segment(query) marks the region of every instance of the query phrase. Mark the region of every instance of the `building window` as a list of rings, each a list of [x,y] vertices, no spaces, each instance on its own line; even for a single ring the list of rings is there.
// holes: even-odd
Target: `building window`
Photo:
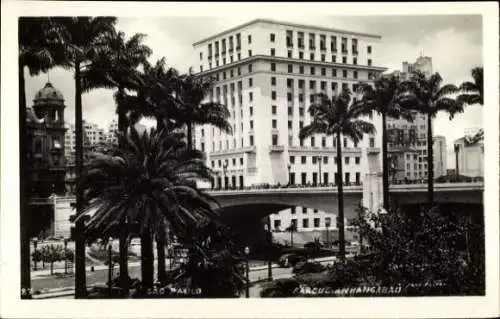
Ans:
[[[370,66],[372,65],[372,60],[370,59],[369,58],[367,63],[369,67]]]
[[[252,39],[251,35],[248,35],[248,44],[251,44]]]
[[[360,164],[360,157],[355,157],[355,164],[358,165]]]
[[[301,79],[300,78],[298,82],[298,86],[301,90],[302,88],[303,90],[304,86],[305,81]]]
[[[326,147],[326,137],[322,137],[322,147]]]
[[[249,136],[250,146],[253,146],[254,144],[254,140],[253,135],[251,135]]]
[[[357,71],[353,71],[353,78],[356,79],[358,78],[358,74]],[[355,92],[356,90],[353,88],[353,89]],[[354,87],[354,85],[352,86]]]
[[[274,134],[272,136],[272,144],[273,146],[277,146],[278,144],[278,135]]]
[[[303,52],[299,52],[299,59],[304,59],[304,53]]]
[[[291,130],[292,128],[292,121],[288,121],[288,129]]]
[[[322,76],[326,76],[326,68],[321,68],[321,74]]]
[[[299,72],[300,74],[304,74],[304,67],[303,66],[299,66]]]
[[[250,116],[254,115],[253,114],[253,107],[250,107],[249,110]]]
[[[287,86],[288,88],[292,88],[293,84],[293,79],[287,78]]]
[[[274,222],[274,228],[275,230],[279,230],[281,226],[281,220],[277,219],[275,219]]]
[[[347,184],[350,183],[350,173],[346,172],[348,173],[345,173],[345,181],[343,181]]]
[[[321,61],[323,62],[327,61],[326,60],[325,54],[322,54],[321,57]]]
[[[336,69],[332,69],[332,77],[337,77],[337,70]]]
[[[290,156],[289,159],[290,164],[294,164],[295,162],[295,157],[294,156]]]
[[[375,146],[375,140],[373,137],[369,139],[369,146],[370,148],[374,148]]]
[[[250,102],[253,101],[253,92],[249,92],[249,100]]]
[[[315,75],[315,68],[313,67],[311,67],[310,70],[311,75]]]
[[[275,115],[277,114],[277,106],[276,105],[272,105],[272,114]]]
[[[250,120],[249,124],[250,123],[249,125],[251,131],[253,128],[253,120]]]
[[[312,156],[312,163],[313,165],[317,164],[317,157],[316,156]]]
[[[273,48],[271,48],[270,51],[271,56],[275,56],[275,49]]]
[[[301,164],[306,164],[307,162],[307,157],[305,156],[301,156]]]
[[[304,125],[304,122],[303,121],[299,121],[299,128],[302,129]]]
[[[300,107],[299,110],[299,116],[302,117],[303,117],[305,112],[303,107]],[[302,121],[301,123],[303,124]],[[302,129],[302,126],[301,127]]]
[[[317,83],[313,80],[310,80],[309,84],[310,82],[310,88],[311,90],[315,89],[315,83]]]
[[[272,121],[272,128],[275,129],[277,128],[277,121],[278,120],[274,119]]]
[[[296,207],[292,207],[291,210],[291,214],[296,214]],[[296,223],[296,220],[297,219],[293,219],[292,222],[292,224],[294,220],[295,220]]]
[[[310,60],[314,60],[315,58],[314,53],[310,53]]]
[[[290,64],[288,66],[288,73],[292,73],[293,71],[293,66],[294,65]]]
[[[276,64],[275,63],[271,63],[271,71],[275,72],[276,70]]]
[[[309,220],[308,218],[304,218],[302,221],[302,227],[305,228],[309,228]]]
[[[203,72],[203,67],[204,66],[200,65],[200,72]]]
[[[288,58],[292,58],[292,51],[290,50],[288,50],[288,56],[287,54]]]
[[[314,103],[315,101],[315,95],[314,94],[310,94],[310,103]]]
[[[343,78],[347,78],[347,70],[343,70],[342,72]]]
[[[346,156],[345,159],[345,164],[348,165],[350,161],[350,157]]]
[[[342,63],[345,64],[347,63],[347,57],[343,56],[345,57],[342,57]]]
[[[252,64],[249,64],[248,67],[249,73],[253,72],[252,71]]]
[[[276,85],[276,77],[271,77],[271,85],[274,86]]]
[[[372,53],[372,47],[371,46],[367,46],[367,53],[370,54]]]
[[[253,79],[251,78],[249,78],[249,87],[252,87],[253,85]]]
[[[276,91],[272,91],[271,94],[272,100],[276,100],[277,96]]]
[[[320,218],[314,218],[314,227],[316,228],[320,227]]]
[[[292,93],[287,93],[287,101],[290,102],[292,101]]]
[[[274,43],[275,41],[275,35],[276,34],[272,33],[270,35],[270,41]]]
[[[288,115],[293,115],[293,108],[292,107],[288,107]]]
[[[347,148],[347,142],[348,144],[347,138],[344,138],[343,141],[343,147],[346,148]]]
[[[240,60],[241,60],[241,53],[238,53],[237,55],[237,59]]]
[[[353,65],[357,65],[357,59],[355,56],[353,59]]]

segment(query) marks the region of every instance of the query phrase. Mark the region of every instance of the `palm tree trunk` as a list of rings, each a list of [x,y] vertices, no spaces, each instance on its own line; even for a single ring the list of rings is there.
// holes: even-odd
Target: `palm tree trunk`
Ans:
[[[337,226],[339,230],[339,251],[340,259],[342,263],[345,261],[345,244],[344,221],[343,193],[343,180],[342,176],[343,172],[342,167],[342,156],[340,128],[337,133],[337,161],[338,183],[337,182],[338,190],[338,224]]]
[[[459,158],[458,154],[459,156],[459,148],[455,147],[455,154],[456,166],[455,164],[456,176],[458,182],[459,179],[459,164],[458,162]]]
[[[119,228],[119,239],[120,279],[121,287],[124,291],[125,295],[127,295],[129,289],[128,285],[129,281],[128,268],[128,229],[126,224],[126,220],[123,220]],[[117,104],[118,112],[118,128],[119,132],[126,133],[127,125],[126,120],[126,115],[122,108]],[[124,92],[123,86],[119,86],[119,97],[123,96]]]
[[[292,249],[294,245],[293,242],[293,229],[290,230],[291,238],[291,247]]]
[[[187,122],[186,127],[187,125],[187,149],[190,150],[192,149],[192,126],[190,122]]]
[[[150,288],[153,286],[154,266],[154,261],[152,240],[152,236],[147,230],[143,230],[141,236],[141,265],[142,283],[145,288]]]
[[[434,202],[433,189],[434,189],[433,172],[433,146],[432,117],[428,112],[427,117],[427,156],[428,178],[428,194],[429,208],[431,208]]]
[[[28,178],[26,173],[27,169],[26,154],[27,133],[26,126],[26,104],[25,89],[24,68],[20,61],[18,67],[19,79],[19,129],[20,169],[19,173],[20,181],[20,227],[21,257],[21,288],[26,290],[31,289],[30,263],[29,218],[29,214],[27,202],[29,195],[29,184],[26,179]]]
[[[165,225],[162,221],[161,223],[158,230],[157,239],[157,255],[158,261],[157,265],[158,281],[163,282],[165,281],[166,277],[166,273],[165,254],[166,238]]]
[[[387,137],[387,133],[386,120],[387,116],[385,112],[382,113],[382,152],[383,186],[383,207],[388,210],[389,200],[389,181],[388,162]]]
[[[75,137],[76,141],[75,150],[76,156],[75,160],[76,168],[76,215],[79,216],[83,211],[83,197],[82,188],[79,184],[83,170],[83,130],[82,126],[83,122],[82,115],[82,101],[81,97],[82,93],[81,87],[80,68],[80,62],[78,56],[75,60]],[[84,221],[82,217],[76,222],[75,229],[76,236],[75,241],[75,298],[84,298],[86,295],[86,279],[85,258],[84,225]]]

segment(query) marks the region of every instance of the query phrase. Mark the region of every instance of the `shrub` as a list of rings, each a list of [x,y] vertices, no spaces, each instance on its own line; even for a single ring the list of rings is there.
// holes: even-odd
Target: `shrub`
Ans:
[[[266,284],[260,293],[260,297],[280,298],[285,297],[293,297],[298,295],[299,282],[294,278],[287,278],[285,279],[278,279]]]
[[[298,262],[293,269],[293,273],[297,275],[299,275],[309,273],[318,273],[322,272],[326,270],[325,266],[319,263],[315,262]]]

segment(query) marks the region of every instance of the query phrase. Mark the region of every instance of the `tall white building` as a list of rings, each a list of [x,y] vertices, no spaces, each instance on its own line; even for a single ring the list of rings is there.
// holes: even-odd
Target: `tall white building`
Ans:
[[[447,152],[446,137],[438,135],[433,137],[433,159],[434,177],[436,178],[440,176],[443,176],[447,174]]]
[[[465,136],[461,138],[454,141],[454,146],[458,147],[458,166],[459,174],[462,175],[472,177],[484,177],[484,140],[480,139],[474,140],[474,135],[468,131]]]
[[[84,120],[83,123],[83,149],[88,151],[92,149],[101,143],[105,142],[105,133],[104,129],[98,127],[98,125],[94,123],[88,122]],[[75,124],[70,124],[67,128],[65,136],[65,155],[67,162],[70,165],[74,164],[75,155],[76,139]]]
[[[217,80],[209,99],[226,104],[231,114],[229,121],[233,128],[233,135],[227,135],[210,126],[196,127],[196,147],[207,153],[208,166],[215,171],[214,187],[239,187],[264,184],[333,184],[335,180],[336,164],[336,142],[332,136],[317,135],[300,141],[298,136],[301,128],[309,123],[311,119],[307,110],[313,100],[314,94],[322,92],[330,96],[339,93],[342,88],[353,89],[356,82],[371,80],[386,69],[375,65],[373,54],[379,43],[381,36],[306,25],[257,19],[214,35],[193,44],[201,76],[211,76]],[[373,152],[380,152],[381,134],[366,137],[357,145],[342,137],[344,172],[343,181],[347,183],[361,183],[367,170],[366,159],[361,156],[362,147]],[[333,212],[316,212],[310,209],[297,208],[272,216],[274,228],[282,230],[290,225],[284,225],[283,213],[291,220],[294,213],[301,216],[297,221],[299,229],[322,229],[329,218],[334,226]],[[382,128],[379,116],[374,115],[366,118],[374,123],[379,133]]]
[[[410,180],[419,180],[426,179],[428,175],[427,158],[427,116],[413,111],[414,120],[412,123],[402,119],[387,118],[387,127],[389,132],[388,151],[391,163],[392,175],[391,179],[395,181]],[[419,56],[414,63],[404,62],[402,64],[403,68],[402,72],[398,71],[393,72],[392,74],[399,77],[403,80],[408,80],[412,72],[419,71],[428,77],[432,74],[432,58],[425,56]],[[441,175],[434,174],[435,178]],[[434,166],[437,164],[434,159]]]

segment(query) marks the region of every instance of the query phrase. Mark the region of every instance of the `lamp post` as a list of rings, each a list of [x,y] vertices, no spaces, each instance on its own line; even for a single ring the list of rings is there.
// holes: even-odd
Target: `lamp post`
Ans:
[[[108,243],[108,260],[109,264],[108,271],[108,281],[109,291],[111,294],[112,285],[111,280],[112,282],[112,237],[110,237]]]
[[[37,243],[38,243],[37,239],[35,239],[33,240],[34,248],[34,253],[36,254],[37,249]],[[38,259],[34,258],[34,269],[36,272],[37,268],[37,260]],[[36,256],[35,254],[35,258]]]
[[[244,250],[245,255],[246,271],[246,275],[247,281],[245,289],[245,297],[248,298],[249,298],[249,288],[250,284],[249,273],[249,256],[250,250],[248,246],[246,246]]]
[[[329,232],[330,222],[331,222],[329,219],[325,221],[326,233],[326,239],[327,247],[330,248]]]
[[[287,166],[288,170],[288,184],[290,187],[291,183],[291,165],[289,162]]]
[[[226,189],[227,191],[228,185],[226,178],[226,175],[228,164],[227,160],[226,160],[223,165],[223,169],[224,183],[224,189]]]
[[[65,237],[64,242],[64,264],[65,274],[67,274],[68,273],[67,268],[67,243],[68,241]]]
[[[321,186],[322,181],[321,172],[322,174],[321,167],[322,163],[321,162],[322,158],[321,156],[317,156],[318,163],[319,169],[319,179],[318,177],[319,182],[319,186]]]
[[[457,182],[458,182],[459,178],[459,165],[458,161],[459,157],[460,146],[459,144],[455,144],[454,146],[455,158],[455,166]]]
[[[272,236],[270,224],[270,216],[268,216],[267,221],[267,223],[264,227],[265,230],[268,237],[268,281],[272,281],[272,263],[271,259],[272,245]]]

